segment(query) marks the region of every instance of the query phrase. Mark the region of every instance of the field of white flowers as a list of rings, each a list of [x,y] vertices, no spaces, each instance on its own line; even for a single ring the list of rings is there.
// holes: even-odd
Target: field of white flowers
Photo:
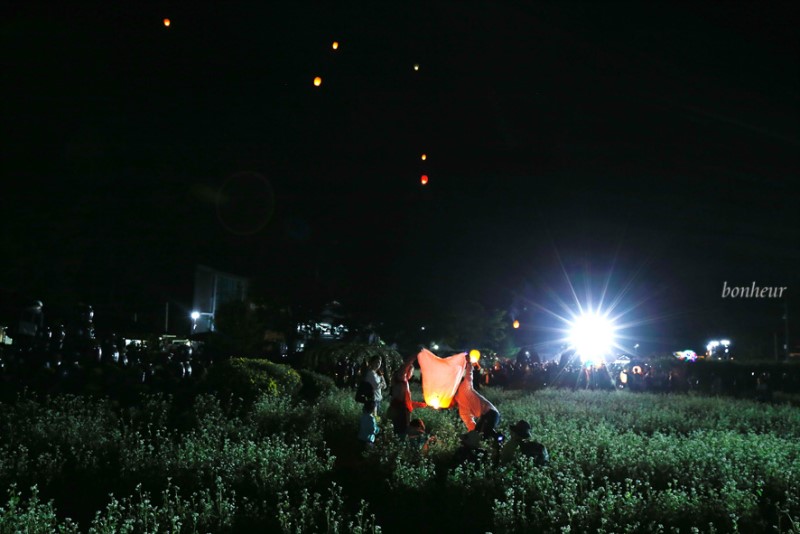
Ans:
[[[309,402],[283,395],[265,395],[249,405],[200,393],[186,406],[163,394],[143,393],[139,402],[123,406],[110,399],[62,395],[47,397],[24,395],[0,408],[0,532],[348,532],[635,532],[800,532],[800,408],[713,397],[554,390],[532,392],[484,390],[502,413],[501,432],[518,419],[530,421],[534,437],[548,446],[551,464],[541,469],[522,457],[510,465],[481,464],[458,467],[451,461],[464,427],[454,411],[417,410],[436,440],[425,454],[394,440],[388,427],[371,453],[361,454],[355,437],[360,409],[349,390],[332,390]]]

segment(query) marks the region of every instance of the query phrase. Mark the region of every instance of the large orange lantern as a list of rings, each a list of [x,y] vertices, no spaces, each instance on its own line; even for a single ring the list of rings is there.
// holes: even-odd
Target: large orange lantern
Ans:
[[[338,41],[333,41],[332,46],[332,48],[333,50],[337,50],[339,46],[339,45]]]
[[[465,359],[466,353],[461,353],[445,358],[441,358],[424,348],[417,356],[422,378],[423,397],[427,405],[435,409],[445,409],[450,407],[454,396],[465,372]]]
[[[520,326],[520,322],[518,320],[514,320],[512,324],[512,325],[514,329],[518,329]]]
[[[171,24],[171,22],[169,18],[164,18],[163,20],[163,24],[165,27],[169,27]]]
[[[472,349],[469,353],[470,362],[474,364],[479,362],[481,355],[480,351],[476,350],[477,349]]]
[[[322,82],[322,78],[318,76],[316,77],[313,79],[314,86],[320,86]]]

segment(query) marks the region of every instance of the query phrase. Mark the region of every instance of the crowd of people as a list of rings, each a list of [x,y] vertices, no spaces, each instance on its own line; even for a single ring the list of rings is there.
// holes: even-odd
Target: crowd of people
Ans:
[[[499,410],[474,387],[474,371],[481,369],[464,356],[464,371],[453,398],[454,405],[465,428],[465,433],[460,436],[460,445],[454,456],[454,463],[477,462],[489,456],[500,462],[510,462],[518,453],[533,457],[537,465],[546,465],[549,459],[546,447],[540,443],[532,440],[530,424],[522,419],[510,427],[511,436],[508,440],[497,430],[501,417]],[[396,439],[404,441],[426,453],[432,438],[427,434],[424,420],[420,418],[411,419],[412,412],[418,408],[429,408],[425,402],[413,400],[409,381],[413,375],[416,356],[407,359],[401,367],[393,373],[388,385],[381,371],[382,359],[376,356],[369,361],[356,390],[356,398],[363,406],[359,424],[358,438],[365,449],[374,448],[380,428],[378,413],[383,413],[384,403],[384,393],[388,393],[388,403],[385,414]]]
[[[751,366],[743,363],[705,362],[683,362],[667,358],[634,360],[624,364],[606,363],[593,364],[584,362],[567,354],[565,358],[543,362],[523,359],[496,359],[490,364],[475,370],[475,386],[497,386],[509,389],[537,390],[547,388],[606,390],[620,389],[635,392],[674,393],[696,392],[701,394],[753,397],[759,400],[770,400],[772,392],[777,391],[793,394],[800,393],[800,368],[791,366],[778,369],[769,369],[767,365],[753,362]]]
[[[24,310],[21,321],[14,332],[13,345],[0,346],[0,379],[4,381],[59,381],[63,383],[78,381],[91,370],[99,369],[124,368],[136,375],[138,381],[147,382],[153,379],[157,374],[179,379],[190,378],[193,373],[208,367],[211,363],[202,352],[202,344],[155,342],[151,344],[141,340],[127,340],[114,332],[99,336],[95,330],[93,306],[85,304],[78,304],[64,322],[58,321],[46,326],[43,317],[43,304],[39,300]]]

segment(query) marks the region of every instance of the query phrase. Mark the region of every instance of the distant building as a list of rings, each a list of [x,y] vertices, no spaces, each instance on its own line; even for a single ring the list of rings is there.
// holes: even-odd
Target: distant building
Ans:
[[[341,310],[341,304],[337,301],[333,301],[326,304],[320,314],[306,321],[300,322],[296,324],[296,340],[293,348],[295,352],[303,352],[309,341],[334,341],[344,339],[348,333],[350,329],[345,323],[345,316]]]
[[[245,301],[247,297],[250,283],[249,279],[243,277],[220,271],[204,265],[197,265],[195,272],[195,279],[192,318],[193,324],[193,333],[198,333],[214,331],[214,316],[221,305],[234,301]]]

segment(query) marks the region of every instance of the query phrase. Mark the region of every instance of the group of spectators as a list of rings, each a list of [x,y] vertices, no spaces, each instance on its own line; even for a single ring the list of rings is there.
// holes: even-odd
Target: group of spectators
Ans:
[[[794,394],[800,393],[800,373],[797,368],[769,369],[767,365],[755,363],[751,366],[742,363],[708,362],[686,362],[663,360],[650,361],[643,359],[624,364],[604,363],[597,365],[582,363],[576,359],[555,360],[539,362],[537,357],[536,361],[497,359],[492,364],[476,370],[475,381],[476,388],[485,385],[516,389],[538,390],[548,387],[575,389],[606,390],[622,389],[635,392],[678,393],[694,392],[703,394],[745,397],[753,397],[759,400],[770,400],[772,392],[777,391]]]
[[[27,309],[15,332],[13,345],[0,347],[0,380],[7,382],[19,382],[43,384],[58,388],[62,384],[79,385],[87,373],[98,369],[109,370],[113,367],[130,369],[139,382],[148,382],[157,374],[179,378],[192,377],[193,365],[203,371],[211,362],[202,354],[202,344],[174,344],[160,343],[155,346],[149,346],[143,341],[128,344],[123,337],[114,333],[103,336],[96,335],[93,319],[94,311],[91,305],[78,305],[68,321],[48,326],[44,324],[41,302],[37,301],[35,305]]]
[[[495,458],[502,461],[510,461],[518,451],[538,458],[536,462],[544,466],[548,461],[546,448],[538,442],[531,441],[531,425],[522,420],[511,426],[511,439],[504,443],[505,437],[497,431],[501,416],[499,410],[474,388],[473,371],[477,368],[465,357],[463,376],[452,399],[467,432],[460,436],[461,444],[455,455],[454,461],[458,464],[469,461],[477,461],[487,453],[482,444],[488,443],[496,453]],[[408,359],[392,376],[388,386],[381,372],[381,357],[375,357],[370,360],[361,378],[362,383],[357,389],[356,400],[364,402],[359,424],[358,438],[365,449],[373,448],[380,429],[378,414],[383,409],[384,391],[388,392],[388,407],[386,414],[396,438],[407,441],[425,451],[432,438],[427,435],[424,421],[419,418],[411,420],[413,409],[428,407],[427,403],[413,400],[409,383],[414,371],[415,356]]]

